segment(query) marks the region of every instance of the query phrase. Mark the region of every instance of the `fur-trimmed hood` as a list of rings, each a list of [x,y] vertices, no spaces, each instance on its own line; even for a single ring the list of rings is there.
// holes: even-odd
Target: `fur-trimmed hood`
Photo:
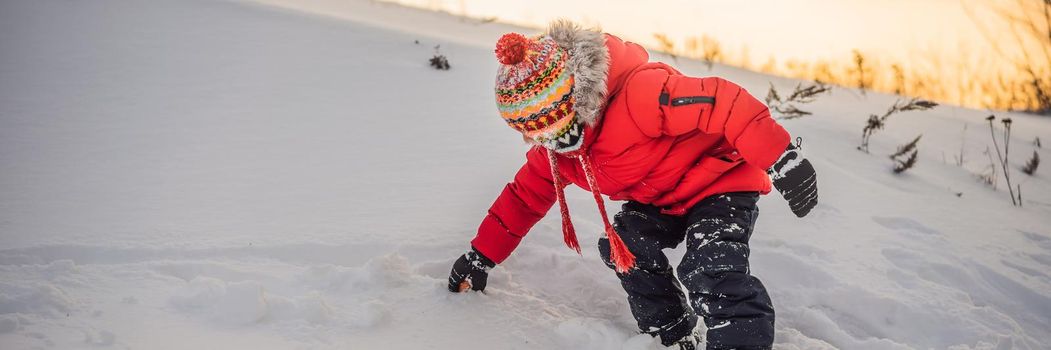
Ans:
[[[562,48],[567,50],[569,57],[567,63],[567,67],[574,76],[574,85],[573,96],[575,100],[574,108],[578,119],[588,126],[593,127],[599,120],[605,103],[607,99],[607,82],[610,65],[610,55],[605,43],[605,35],[597,30],[587,29],[567,20],[557,20],[550,25],[545,34],[552,38]]]

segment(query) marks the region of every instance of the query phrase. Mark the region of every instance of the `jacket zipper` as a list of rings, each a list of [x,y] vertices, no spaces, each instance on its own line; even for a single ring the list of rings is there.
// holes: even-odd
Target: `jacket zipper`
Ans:
[[[662,105],[669,105],[673,107],[691,104],[714,104],[715,100],[714,96],[699,96],[679,97],[671,99],[669,94],[667,92],[663,92],[659,97],[659,103]]]

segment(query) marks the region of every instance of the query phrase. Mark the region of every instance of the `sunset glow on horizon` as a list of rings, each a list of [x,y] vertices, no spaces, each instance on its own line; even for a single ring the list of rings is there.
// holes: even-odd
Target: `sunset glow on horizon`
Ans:
[[[541,29],[553,19],[564,18],[595,27],[649,47],[691,57],[699,56],[688,42],[707,37],[717,42],[721,52],[719,63],[795,78],[823,80],[843,84],[844,72],[854,65],[856,53],[863,56],[874,76],[872,89],[912,95],[975,108],[1018,109],[1026,107],[1014,91],[995,91],[1021,89],[1003,81],[1026,81],[1016,66],[1023,45],[1033,53],[1048,52],[1047,44],[1032,42],[1019,43],[1000,11],[1015,11],[1016,3],[981,0],[888,0],[884,1],[758,0],[739,2],[720,0],[669,0],[641,3],[624,0],[590,0],[580,1],[536,0],[527,2],[472,0],[382,0],[400,4]],[[917,81],[920,77],[938,84],[909,83],[916,91],[909,91],[900,80],[901,72]],[[1051,62],[1036,60],[1038,75],[1051,76]],[[1045,26],[1042,15],[1038,13],[1036,24]],[[667,39],[663,44],[658,35]]]

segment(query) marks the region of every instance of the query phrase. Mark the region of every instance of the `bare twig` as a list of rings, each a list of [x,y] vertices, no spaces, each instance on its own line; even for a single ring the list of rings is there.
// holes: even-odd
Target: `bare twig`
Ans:
[[[1011,122],[1011,118],[1006,118],[1001,122],[1005,125],[1004,140],[1005,145],[1003,154],[1000,153],[1000,147],[995,135],[995,128],[992,121],[996,118],[993,114],[986,118],[989,124],[992,140],[996,149],[997,156],[1004,174],[1005,179],[1013,205],[1018,205],[1015,198],[1014,189],[1011,184],[1010,175],[1008,169],[1008,151],[1010,131]]]
[[[677,59],[677,55],[675,52],[675,46],[673,41],[666,35],[662,33],[654,33],[653,36],[658,42],[660,50],[664,52],[670,56],[675,63],[678,63]]]
[[[802,83],[797,84],[793,91],[788,97],[783,99],[771,82],[770,88],[766,97],[765,101],[771,110],[779,114],[778,119],[794,119],[813,114],[811,112],[799,109],[796,104],[806,104],[814,102],[819,95],[829,92],[831,88],[823,83],[819,82],[814,83],[803,87]]]
[[[1018,199],[1018,206],[1021,207],[1023,206],[1022,202],[1022,198],[1020,184],[1017,185]]]
[[[896,173],[901,173],[911,168],[915,165],[917,160],[918,150],[913,150],[909,156],[906,160],[895,159],[896,164],[893,170]]]
[[[899,146],[896,152],[888,157],[895,162],[894,171],[896,173],[901,173],[911,168],[916,164],[918,152],[917,145],[923,134],[919,135],[909,143]],[[906,153],[909,156],[905,157]]]
[[[1051,114],[1051,79],[1045,70],[1051,66],[1051,1],[1047,0],[1028,1],[1020,0],[1014,2],[1015,8],[1000,6],[991,7],[991,11],[1007,22],[1007,27],[1011,34],[1008,39],[1001,35],[992,35],[998,32],[985,25],[968,5],[966,1],[961,1],[963,9],[985,40],[1001,58],[1011,61],[1017,66],[1018,71],[1028,76],[1028,81],[1017,87],[1026,90],[1023,104],[1027,110],[1038,113]],[[1008,56],[999,44],[1008,40],[1013,40],[1021,57]],[[1028,41],[1033,41],[1038,45],[1027,45]],[[1009,2],[994,2],[1001,5]],[[1035,52],[1031,52],[1031,47],[1036,47]],[[1043,66],[1044,70],[1036,69]],[[1012,98],[1012,105],[1016,99]]]
[[[873,114],[869,117],[863,130],[863,136],[861,144],[858,149],[864,152],[868,153],[869,139],[875,132],[882,129],[885,125],[885,121],[893,114],[901,112],[921,110],[927,110],[939,105],[934,102],[914,98],[906,101],[898,100],[884,114],[880,116]]]
[[[901,156],[915,149],[919,140],[921,139],[922,135],[921,134],[911,141],[905,144],[898,147],[896,152],[890,155],[889,158],[893,159]]]
[[[856,49],[852,51],[854,58],[855,68],[858,78],[857,82],[857,86],[861,94],[864,95],[866,94],[866,90],[872,86],[866,78],[866,72],[865,59],[863,55],[859,50]]]
[[[961,138],[961,143],[960,152],[958,156],[955,160],[956,161],[956,165],[962,167],[965,161],[965,153],[966,137],[966,133],[968,126],[965,122]]]
[[[715,63],[722,62],[724,58],[721,44],[715,39],[707,35],[702,35],[700,38],[694,37],[687,38],[684,46],[686,54],[702,58],[709,72]]]
[[[1040,163],[1040,159],[1038,153],[1034,150],[1031,158],[1027,162],[1023,168],[1022,166],[1022,171],[1026,174],[1032,176],[1038,168]]]
[[[449,70],[451,67],[446,57],[440,53],[440,45],[436,45],[434,49],[435,49],[435,53],[433,57],[429,61],[430,66],[438,70]]]

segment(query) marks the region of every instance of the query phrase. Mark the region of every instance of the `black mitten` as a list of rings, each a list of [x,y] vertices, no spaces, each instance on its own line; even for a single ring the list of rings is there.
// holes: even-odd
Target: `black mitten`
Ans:
[[[453,265],[449,278],[449,283],[448,287],[451,292],[463,292],[469,289],[477,291],[482,291],[486,286],[488,275],[488,270],[492,269],[496,264],[472,247],[472,249],[460,257]]]
[[[803,158],[800,152],[801,148],[791,143],[786,150],[767,172],[771,178],[774,186],[788,202],[793,213],[799,217],[803,217],[816,206],[818,199],[818,193],[815,169],[807,159]]]

